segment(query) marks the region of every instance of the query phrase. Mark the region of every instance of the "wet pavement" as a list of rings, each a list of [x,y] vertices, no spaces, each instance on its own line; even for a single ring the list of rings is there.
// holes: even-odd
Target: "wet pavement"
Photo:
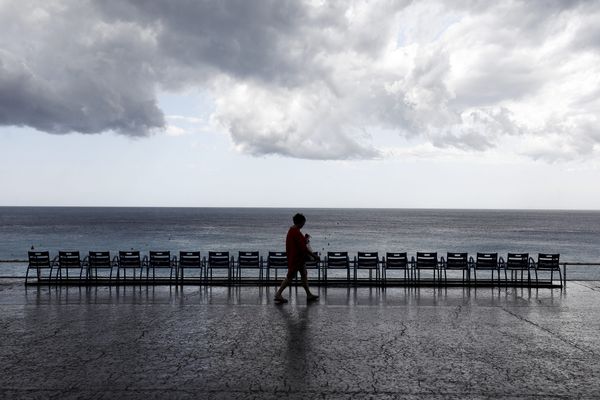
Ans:
[[[377,398],[600,398],[600,282],[568,282],[567,289],[455,288],[442,289],[430,288],[314,288],[321,297],[318,302],[307,304],[302,288],[286,291],[290,304],[273,305],[274,288],[142,287],[25,287],[20,281],[0,281],[0,366],[0,398],[219,398],[315,398],[338,399]]]

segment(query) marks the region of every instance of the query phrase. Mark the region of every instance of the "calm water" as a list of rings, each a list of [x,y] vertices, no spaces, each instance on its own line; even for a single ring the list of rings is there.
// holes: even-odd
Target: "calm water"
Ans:
[[[417,251],[466,251],[473,253],[480,251],[494,251],[502,255],[508,252],[559,252],[563,261],[600,262],[600,211],[434,210],[398,209],[302,209],[308,220],[303,231],[312,234],[312,248],[319,251],[380,251],[407,251],[413,254]],[[258,250],[262,253],[269,251],[283,250],[285,236],[295,209],[198,208],[154,208],[0,207],[0,259],[25,259],[27,251],[32,246],[55,253],[60,249],[81,251],[138,249],[145,253],[149,250],[199,250],[204,253],[210,250],[227,250],[235,253],[240,250]],[[583,267],[569,278],[600,278],[600,267]],[[3,276],[13,266],[0,264]]]

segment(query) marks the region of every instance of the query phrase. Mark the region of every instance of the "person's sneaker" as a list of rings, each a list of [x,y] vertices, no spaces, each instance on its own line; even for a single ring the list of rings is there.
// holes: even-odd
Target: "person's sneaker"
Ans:
[[[319,299],[319,296],[317,295],[310,294],[312,295],[308,296],[307,297],[307,301],[315,301]]]
[[[279,304],[287,303],[288,301],[288,300],[281,296],[275,296],[274,301]]]

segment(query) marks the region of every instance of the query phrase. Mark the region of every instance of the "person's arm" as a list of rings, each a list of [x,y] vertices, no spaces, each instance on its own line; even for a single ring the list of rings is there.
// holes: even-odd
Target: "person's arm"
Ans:
[[[297,240],[299,248],[301,249],[304,255],[305,260],[307,257],[311,259],[316,260],[318,259],[314,254],[308,247],[306,243],[306,239],[303,234],[299,231],[298,230]]]

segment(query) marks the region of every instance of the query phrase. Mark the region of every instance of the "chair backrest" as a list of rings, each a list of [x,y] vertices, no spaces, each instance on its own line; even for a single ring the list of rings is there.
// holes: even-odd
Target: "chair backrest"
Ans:
[[[379,265],[379,259],[378,252],[357,252],[357,268],[377,268]]]
[[[349,268],[349,261],[348,252],[327,252],[327,267],[340,268]]]
[[[171,260],[170,251],[149,251],[149,267],[171,267]]]
[[[101,267],[111,267],[110,251],[89,251],[88,258],[88,262],[90,267],[94,268]]]
[[[267,267],[270,268],[287,268],[288,264],[287,263],[287,253],[285,252],[271,252],[271,250],[268,254],[267,261]]]
[[[239,251],[238,256],[238,266],[242,267],[259,268],[260,264],[259,257],[259,251]]]
[[[527,269],[529,264],[529,253],[508,253],[506,261],[506,269]]]
[[[81,267],[81,260],[79,251],[59,251],[59,265],[62,267]]]
[[[497,268],[498,266],[498,257],[497,253],[479,253],[478,251],[476,261],[476,268]]]
[[[555,269],[553,270],[559,269],[559,259],[560,255],[558,254],[539,253],[538,256],[537,268],[540,269]]]
[[[29,251],[28,254],[29,267],[34,268],[50,268],[50,257],[48,251]]]
[[[141,260],[139,251],[119,251],[118,263],[120,267],[137,268],[141,268]]]
[[[427,269],[433,269],[437,268],[438,264],[437,252],[417,252],[416,257],[416,268]]]
[[[446,263],[446,267],[449,269],[468,269],[468,253],[464,252],[459,253],[453,252],[447,252]]]
[[[229,268],[230,264],[229,252],[221,252],[209,251],[208,266],[212,268]]]
[[[387,252],[385,259],[385,267],[388,269],[394,269],[392,268],[401,269],[406,269],[408,266],[408,260],[406,252]]]
[[[202,267],[202,262],[201,258],[200,251],[180,251],[179,256],[179,267],[185,267],[198,268]]]

